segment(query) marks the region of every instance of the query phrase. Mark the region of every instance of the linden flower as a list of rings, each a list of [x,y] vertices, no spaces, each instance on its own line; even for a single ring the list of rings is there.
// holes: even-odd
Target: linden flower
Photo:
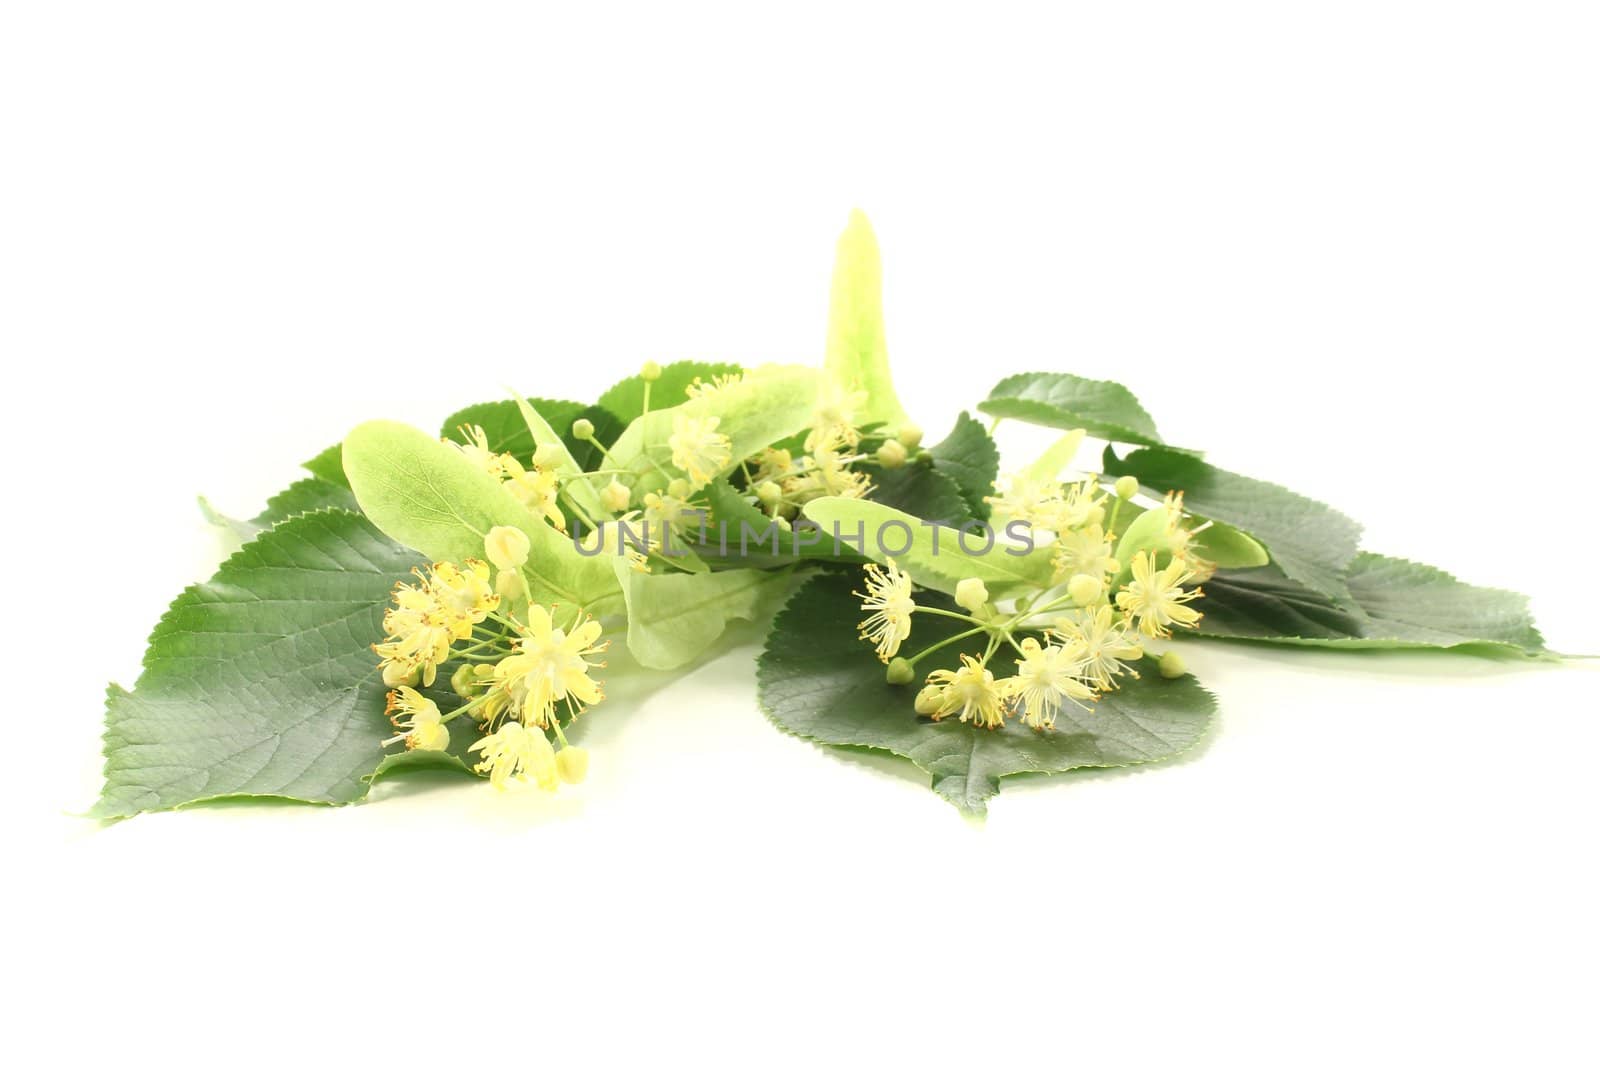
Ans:
[[[541,729],[551,724],[555,704],[565,701],[574,716],[582,710],[581,705],[599,703],[603,697],[600,685],[588,675],[591,664],[589,657],[603,653],[607,645],[596,645],[603,627],[591,618],[576,625],[570,634],[554,624],[551,614],[538,604],[528,606],[528,622],[516,644],[516,652],[500,661],[493,670],[496,686],[507,695],[509,706],[523,723]]]
[[[991,505],[992,514],[996,523],[1020,521],[1042,529],[1054,529],[1061,502],[1058,486],[1014,475],[1002,481],[999,495],[985,498],[985,502]]]
[[[873,613],[857,626],[862,638],[873,643],[880,661],[889,662],[912,630],[912,615],[916,606],[912,596],[913,588],[910,576],[899,570],[891,558],[887,572],[874,563],[865,566],[867,592],[855,594],[863,599],[861,610]]]
[[[697,375],[685,389],[685,394],[690,400],[715,395],[731,386],[737,384],[743,380],[743,374],[737,372],[725,375],[714,375],[709,382],[705,382]]]
[[[509,456],[495,453],[488,446],[487,436],[482,426],[470,425],[461,425],[457,431],[465,438],[465,442],[447,441],[461,452],[478,467],[498,478],[503,477],[505,472],[504,463]]]
[[[434,683],[438,667],[448,659],[451,643],[470,637],[474,625],[482,622],[501,600],[489,584],[490,570],[482,561],[468,560],[459,567],[447,562],[436,563],[426,574],[414,570],[419,585],[397,584],[393,593],[395,606],[387,611],[382,625],[390,640],[372,647],[382,661],[384,682],[392,686],[419,680],[426,686]]]
[[[1167,541],[1174,559],[1181,560],[1186,568],[1194,573],[1194,582],[1205,582],[1217,571],[1215,564],[1199,556],[1195,549],[1194,540],[1195,536],[1214,525],[1209,521],[1197,527],[1187,528],[1183,525],[1183,492],[1168,492],[1163,505],[1167,515]]]
[[[1084,611],[1077,620],[1066,618],[1057,620],[1056,627],[1078,651],[1080,659],[1080,675],[1098,691],[1111,691],[1117,687],[1116,677],[1124,672],[1138,678],[1137,672],[1127,662],[1142,659],[1144,652],[1137,638],[1108,603],[1090,611]]]
[[[998,728],[1004,724],[1006,712],[1004,689],[976,658],[963,654],[961,658],[962,666],[956,670],[941,669],[930,672],[927,680],[930,685],[940,687],[939,703],[929,716],[937,722],[959,709],[959,721],[990,729]]]
[[[409,686],[402,686],[386,695],[386,714],[400,733],[384,741],[383,746],[403,741],[406,748],[430,751],[443,751],[449,746],[449,728],[441,722],[441,714],[435,702],[426,698]]]
[[[1088,575],[1098,580],[1119,570],[1120,566],[1115,559],[1112,540],[1099,524],[1090,524],[1061,535],[1051,551],[1056,581],[1076,575]]]
[[[867,392],[849,390],[830,379],[825,384],[813,417],[812,427],[804,443],[805,450],[813,452],[838,446],[846,449],[853,448],[860,440],[860,433],[855,424],[855,413],[867,400]]]
[[[1133,579],[1117,595],[1117,606],[1138,621],[1141,632],[1148,636],[1162,638],[1170,636],[1172,626],[1195,628],[1202,616],[1199,611],[1188,606],[1187,602],[1203,595],[1199,589],[1185,590],[1183,586],[1194,581],[1195,575],[1180,558],[1174,558],[1165,569],[1156,570],[1154,553],[1144,552],[1136,554],[1132,563]]]
[[[506,487],[523,505],[536,514],[541,515],[559,530],[565,530],[566,522],[558,503],[559,477],[556,471],[537,469],[527,472],[515,458],[508,455],[504,459],[506,470]]]
[[[511,780],[525,785],[531,781],[547,791],[557,789],[559,773],[554,749],[542,730],[525,728],[520,722],[513,720],[505,723],[494,733],[484,737],[469,747],[469,752],[481,752],[483,759],[473,768],[480,773],[487,773],[494,788],[503,790]]]
[[[1030,636],[1021,642],[1022,658],[1016,661],[1019,674],[1009,682],[1011,695],[1022,705],[1024,723],[1035,729],[1052,729],[1063,699],[1090,710],[1084,702],[1098,699],[1097,694],[1082,681],[1082,666],[1081,646],[1067,646],[1047,643],[1043,645]]]
[[[715,432],[721,420],[717,417],[697,418],[685,415],[678,415],[674,417],[673,432],[668,438],[672,463],[687,475],[693,488],[697,489],[709,483],[732,459],[731,442],[727,435]]]

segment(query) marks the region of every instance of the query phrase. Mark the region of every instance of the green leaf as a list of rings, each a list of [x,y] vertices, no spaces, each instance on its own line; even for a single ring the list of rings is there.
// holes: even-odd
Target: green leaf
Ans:
[[[820,498],[805,505],[804,516],[821,526],[826,534],[882,563],[891,558],[920,585],[952,594],[958,581],[969,577],[981,578],[996,596],[1021,588],[1044,588],[1051,584],[1052,567],[1049,549],[1042,547],[1014,555],[1030,546],[1008,540],[1005,531],[996,531],[992,548],[984,554],[977,554],[984,541],[976,532],[966,540],[973,552],[962,551],[962,541],[957,532],[871,500]]]
[[[1206,612],[1196,636],[1266,641],[1339,648],[1445,648],[1503,646],[1536,656],[1547,651],[1528,611],[1526,598],[1518,594],[1465,584],[1443,571],[1421,564],[1364,552],[1354,558],[1346,575],[1354,603],[1341,606],[1289,579],[1277,566],[1241,571],[1220,571],[1204,585],[1205,599],[1196,604]]]
[[[644,667],[665,670],[688,664],[712,646],[732,619],[752,620],[765,611],[785,585],[787,574],[768,570],[740,569],[698,574],[643,574],[633,570],[625,559],[611,557],[626,602],[628,620],[627,643],[630,654]]]
[[[290,518],[315,511],[332,509],[358,512],[359,507],[353,493],[347,488],[320,478],[300,479],[269,499],[263,511],[251,521],[254,526],[263,529]]]
[[[1359,524],[1327,505],[1270,483],[1224,471],[1193,455],[1160,448],[1141,449],[1120,460],[1109,446],[1103,457],[1103,467],[1108,476],[1135,475],[1142,486],[1156,492],[1183,491],[1185,509],[1197,515],[1232,525],[1263,543],[1273,559],[1288,577],[1338,602],[1349,601],[1344,572],[1356,554],[1361,528]]]
[[[392,731],[384,717],[384,689],[370,645],[383,639],[381,617],[392,587],[423,560],[380,534],[365,518],[346,512],[321,512],[285,521],[238,551],[209,582],[191,587],[175,600],[152,634],[142,673],[132,692],[112,686],[107,703],[105,788],[92,814],[117,818],[225,796],[267,796],[330,804],[349,803],[365,794]]]
[[[688,399],[686,390],[697,378],[709,384],[716,377],[740,374],[743,368],[736,364],[715,362],[680,361],[662,365],[660,378],[650,384],[637,374],[618,383],[601,395],[597,405],[611,414],[624,426],[644,413],[644,401],[648,383],[651,411],[680,406]]]
[[[980,423],[965,412],[961,412],[951,433],[942,441],[930,448],[934,458],[936,471],[952,480],[958,486],[972,516],[985,519],[990,514],[985,498],[992,494],[999,467],[999,452],[990,434]]]
[[[895,393],[890,374],[882,313],[881,289],[882,267],[877,240],[864,213],[854,210],[838,243],[832,283],[825,363],[826,372],[836,387],[846,395],[862,393],[866,400],[855,409],[857,424],[882,423],[895,430],[912,423]]]
[[[666,481],[657,468],[672,469],[670,440],[677,417],[719,417],[718,431],[731,438],[732,464],[809,425],[815,408],[820,375],[811,368],[770,365],[748,372],[741,380],[671,409],[655,410],[633,421],[612,446],[610,457],[601,469],[627,471],[641,479],[639,485],[653,488]]]
[[[860,611],[850,578],[824,575],[813,579],[790,600],[774,622],[758,667],[759,696],[764,711],[781,729],[824,745],[882,750],[908,759],[931,775],[934,790],[965,813],[982,813],[1003,777],[1023,773],[1051,773],[1089,767],[1116,767],[1170,759],[1194,745],[1206,732],[1214,710],[1214,699],[1191,677],[1165,681],[1149,659],[1137,678],[1102,699],[1092,714],[1065,704],[1052,731],[1038,733],[1014,721],[997,730],[982,730],[950,719],[935,724],[916,715],[913,704],[918,685],[889,686],[884,668],[847,622]],[[907,649],[919,649],[960,633],[963,624],[942,617],[918,615]],[[920,662],[919,671],[956,666],[958,652],[982,653],[983,643],[975,638],[970,644],[954,644]],[[953,604],[919,596],[928,605],[953,608]]]
[[[1086,379],[1067,374],[1035,372],[1011,376],[998,383],[977,407],[982,413],[1065,430],[1082,429],[1103,440],[1158,446],[1162,443],[1152,418],[1129,390],[1115,382]]]
[[[693,546],[704,559],[748,567],[772,568],[789,565],[801,559],[817,562],[864,562],[864,557],[826,536],[798,535],[791,529],[773,522],[722,477],[705,487],[705,500],[707,529],[705,543]],[[726,544],[722,532],[726,530]]]
[[[475,404],[454,413],[445,420],[440,436],[451,441],[463,442],[462,429],[468,426],[479,426],[484,430],[489,450],[498,453],[510,453],[526,467],[539,443],[522,415],[516,400],[508,399]],[[584,405],[571,401],[530,398],[526,401],[556,435],[566,435],[572,423],[587,411]]]
[[[916,463],[890,469],[869,463],[862,465],[874,484],[871,498],[876,502],[921,519],[959,527],[975,518],[968,501],[960,486],[940,469]]]
[[[306,462],[301,466],[320,480],[348,489],[349,484],[343,470],[341,445],[336,443]]]
[[[621,600],[609,561],[601,555],[584,557],[568,537],[533,515],[495,479],[450,445],[405,424],[375,420],[356,427],[344,441],[344,466],[364,513],[389,537],[426,555],[432,561],[484,558],[484,537],[495,525],[518,528],[528,536],[531,548],[525,571],[535,600],[580,606],[598,616]]]

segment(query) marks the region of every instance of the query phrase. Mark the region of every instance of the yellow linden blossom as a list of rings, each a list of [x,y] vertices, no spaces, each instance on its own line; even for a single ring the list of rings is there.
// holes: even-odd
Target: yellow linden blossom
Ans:
[[[1088,575],[1098,580],[1119,570],[1120,566],[1114,556],[1112,539],[1100,525],[1092,523],[1078,529],[1061,534],[1052,549],[1052,559],[1056,581],[1069,580],[1074,575]]]
[[[474,625],[482,622],[501,600],[490,585],[490,568],[480,560],[467,560],[459,567],[446,561],[434,564],[426,574],[414,570],[419,585],[397,584],[393,593],[395,606],[386,612],[383,627],[390,640],[372,647],[382,661],[385,684],[394,686],[419,680],[425,685],[433,685],[438,667],[448,659],[451,643],[470,637]]]
[[[1193,581],[1202,583],[1210,578],[1216,571],[1215,564],[1199,556],[1194,545],[1194,537],[1211,526],[1209,521],[1199,526],[1187,529],[1183,524],[1183,492],[1168,492],[1163,505],[1167,515],[1167,541],[1173,557],[1183,562],[1186,569],[1194,573]]]
[[[673,432],[668,439],[672,463],[687,475],[693,488],[699,488],[709,483],[732,459],[731,442],[727,435],[717,432],[720,419],[716,417],[696,418],[681,414],[674,417]]]
[[[481,426],[471,425],[461,425],[458,432],[465,438],[465,442],[447,441],[461,452],[477,466],[496,477],[503,477],[505,472],[504,462],[510,456],[493,452],[488,446],[487,435]]]
[[[1202,616],[1199,611],[1188,606],[1188,602],[1204,594],[1198,589],[1183,589],[1184,585],[1194,581],[1195,576],[1181,558],[1174,558],[1165,569],[1156,569],[1154,553],[1142,552],[1135,555],[1132,564],[1133,579],[1117,594],[1117,607],[1138,621],[1141,632],[1150,637],[1164,638],[1170,636],[1172,626],[1195,628]]]
[[[830,379],[824,383],[810,431],[804,443],[805,450],[813,452],[833,448],[852,449],[860,440],[860,432],[854,424],[856,410],[867,401],[866,391],[850,391]]]
[[[449,728],[441,722],[441,714],[435,702],[426,698],[409,686],[402,686],[386,695],[386,714],[400,733],[384,741],[384,746],[403,741],[406,748],[441,752],[449,746]]]
[[[1077,649],[1081,660],[1080,671],[1082,677],[1098,691],[1111,691],[1117,687],[1116,677],[1123,673],[1139,676],[1128,662],[1142,659],[1144,652],[1137,638],[1111,605],[1105,604],[1092,611],[1084,611],[1077,619],[1065,618],[1056,620],[1056,629]]]
[[[685,389],[686,396],[691,399],[696,399],[714,395],[730,386],[737,384],[743,379],[742,373],[735,372],[730,374],[713,376],[710,382],[705,382],[697,375]]]
[[[960,668],[956,670],[941,669],[930,672],[927,680],[930,686],[939,686],[938,702],[928,717],[937,721],[960,709],[959,721],[990,729],[1003,726],[1006,714],[1005,690],[976,658],[963,654]]]
[[[1060,706],[1065,699],[1092,711],[1084,702],[1097,700],[1098,696],[1082,679],[1083,659],[1079,645],[1042,644],[1030,636],[1021,642],[1022,658],[1016,661],[1018,673],[1009,683],[1011,696],[1022,706],[1024,723],[1035,729],[1052,729]]]
[[[560,780],[555,751],[542,730],[524,727],[520,722],[513,720],[502,724],[496,732],[480,739],[469,748],[469,752],[481,752],[483,759],[473,768],[480,773],[487,773],[495,788],[504,790],[508,782],[533,783],[546,790],[555,790]]]
[[[1015,474],[1001,481],[999,495],[984,498],[990,504],[994,522],[998,524],[1020,521],[1041,529],[1054,529],[1062,501],[1056,484],[1038,482]]]
[[[558,505],[559,479],[556,471],[536,468],[531,471],[525,470],[514,457],[508,455],[503,458],[506,474],[506,488],[529,510],[542,516],[559,530],[566,530],[565,518]]]
[[[862,639],[873,642],[880,660],[887,662],[895,655],[901,644],[911,634],[912,616],[916,606],[912,596],[913,587],[910,577],[899,570],[891,558],[886,572],[876,564],[865,565],[867,592],[855,594],[863,599],[861,610],[873,613],[858,626]]]
[[[608,645],[596,643],[602,631],[601,623],[588,618],[575,626],[570,634],[555,625],[551,614],[538,604],[528,606],[528,621],[516,643],[516,651],[494,666],[494,683],[517,718],[526,725],[543,729],[551,724],[556,703],[565,702],[574,716],[583,710],[581,705],[599,703],[603,697],[600,685],[587,674],[592,664],[589,657],[603,653]]]
[[[1090,479],[1068,485],[1061,497],[1059,506],[1054,516],[1054,528],[1059,532],[1075,529],[1089,523],[1103,522],[1104,515],[1098,483]]]

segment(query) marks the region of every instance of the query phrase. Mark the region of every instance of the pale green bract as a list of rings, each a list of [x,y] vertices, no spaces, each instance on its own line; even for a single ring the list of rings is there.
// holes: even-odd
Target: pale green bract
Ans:
[[[699,574],[646,574],[633,570],[624,559],[613,558],[612,562],[626,602],[628,620],[627,643],[630,654],[641,666],[661,670],[675,669],[689,663],[710,649],[733,619],[753,620],[763,613],[784,586],[788,575],[781,571],[742,569]]]
[[[621,607],[621,594],[608,560],[581,555],[568,537],[532,514],[491,475],[477,466],[457,448],[404,424],[382,420],[361,424],[346,437],[343,447],[344,468],[362,510],[384,534],[437,562],[485,558],[484,538],[494,526],[514,527],[527,535],[532,549],[525,570],[535,601],[569,604],[596,615]]]
[[[838,245],[832,285],[826,349],[825,368],[835,388],[845,397],[859,396],[863,399],[854,412],[858,423],[883,423],[893,430],[911,423],[894,390],[890,374],[881,301],[882,267],[876,236],[864,214],[854,210]]]

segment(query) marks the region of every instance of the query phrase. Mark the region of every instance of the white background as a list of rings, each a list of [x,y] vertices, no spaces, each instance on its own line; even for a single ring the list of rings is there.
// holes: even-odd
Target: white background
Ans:
[[[10,4],[0,24],[0,322],[9,388],[6,626],[11,706],[5,947],[13,1041],[59,1063],[78,1054],[180,1063],[461,1057],[520,1063],[617,1056],[1003,1062],[1024,1054],[1093,1062],[1594,1062],[1598,712],[1594,665],[1522,666],[1455,656],[1325,654],[1188,644],[1185,654],[1224,707],[1206,750],[1174,767],[1005,786],[985,826],[965,822],[910,772],[830,755],[775,731],[754,704],[753,636],[684,676],[619,678],[589,726],[592,780],[553,799],[410,779],[346,810],[238,806],[140,818],[105,830],[75,817],[96,793],[102,686],[135,680],[144,635],[177,590],[210,572],[224,551],[193,498],[246,515],[356,421],[382,415],[427,425],[508,385],[546,396],[589,398],[644,359],[818,360],[833,240],[852,205],[869,210],[884,248],[890,346],[903,399],[935,436],[1004,373],[1047,368],[1124,381],[1140,395],[1170,440],[1331,502],[1367,523],[1369,546],[1528,593],[1554,647],[1596,653],[1593,469],[1600,262],[1600,25],[1592,4],[1384,3],[728,7],[261,4]]]

